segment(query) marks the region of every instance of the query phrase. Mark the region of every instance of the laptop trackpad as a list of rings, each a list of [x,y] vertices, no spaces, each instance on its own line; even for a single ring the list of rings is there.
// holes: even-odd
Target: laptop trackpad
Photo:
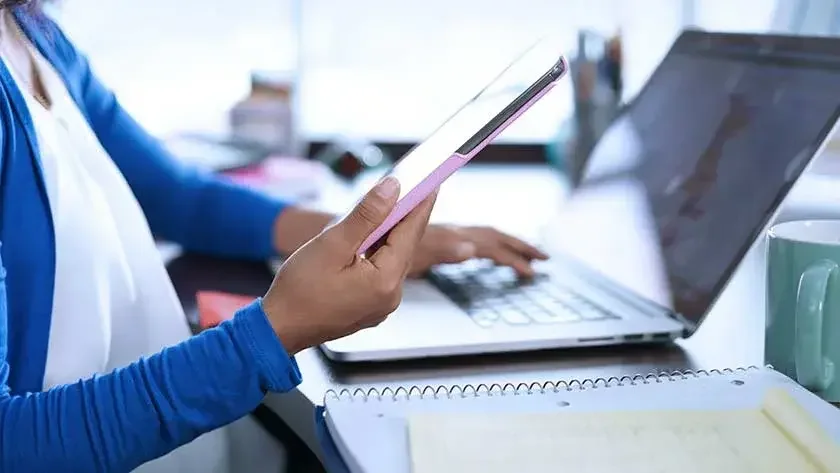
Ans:
[[[403,347],[417,343],[422,345],[443,343],[450,333],[461,333],[457,340],[462,341],[463,333],[476,330],[475,325],[457,305],[426,280],[408,280],[404,285],[402,302],[395,312],[377,327],[364,330],[327,344],[334,351],[366,351],[374,348],[381,349]]]

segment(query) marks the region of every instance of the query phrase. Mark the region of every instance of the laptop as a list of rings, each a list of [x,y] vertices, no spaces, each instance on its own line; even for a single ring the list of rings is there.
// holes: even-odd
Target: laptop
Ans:
[[[373,361],[607,345],[667,342],[694,334],[744,257],[770,224],[787,194],[832,134],[840,112],[840,39],[685,31],[680,35],[635,99],[624,108],[591,152],[580,184],[563,203],[539,242],[552,258],[536,267],[541,275],[529,281],[518,280],[510,269],[479,260],[433,268],[427,280],[407,282],[401,307],[381,325],[322,345],[322,350],[331,359],[341,361]]]

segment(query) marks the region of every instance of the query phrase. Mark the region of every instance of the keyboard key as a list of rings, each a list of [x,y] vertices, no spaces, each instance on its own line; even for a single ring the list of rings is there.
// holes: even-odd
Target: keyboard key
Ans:
[[[559,307],[557,310],[549,312],[554,316],[561,319],[565,322],[578,322],[584,319],[578,311],[571,310],[567,308],[563,309]]]
[[[483,328],[489,328],[493,327],[496,323],[495,321],[486,319],[479,319],[473,318],[473,321],[478,325]]]
[[[492,295],[482,300],[481,304],[490,307],[496,307],[502,305],[508,305],[508,302],[503,297],[496,295]]]
[[[470,308],[468,312],[469,312],[471,316],[489,319],[494,321],[498,319],[499,315],[495,309],[488,307],[476,307],[474,308]]]
[[[479,314],[471,315],[472,320],[477,324],[482,327],[487,328],[492,327],[496,323],[496,319],[487,317],[487,313],[483,312]]]
[[[565,289],[550,285],[551,284],[547,284],[542,288],[545,293],[556,300],[563,302],[572,301],[575,299],[575,295],[571,292]]]
[[[558,300],[544,293],[537,292],[535,293],[529,293],[528,296],[530,300],[537,304],[547,307],[557,305],[563,305]]]
[[[552,316],[566,323],[581,322],[579,321],[585,320],[581,316],[577,311],[573,311],[566,309],[559,308],[555,310],[548,311]]]
[[[561,316],[557,313],[550,313],[546,311],[541,309],[542,310],[533,311],[528,313],[528,316],[536,322],[542,324],[550,324],[567,323],[575,321],[568,318]]]
[[[501,317],[504,321],[512,325],[526,325],[532,323],[532,319],[527,316],[521,311],[517,309],[511,308],[507,308],[496,311]]]

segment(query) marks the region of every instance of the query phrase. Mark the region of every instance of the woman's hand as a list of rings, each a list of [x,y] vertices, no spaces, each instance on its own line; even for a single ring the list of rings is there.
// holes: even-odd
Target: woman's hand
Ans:
[[[474,258],[487,258],[500,265],[512,267],[519,276],[528,278],[535,274],[531,266],[532,260],[543,260],[548,257],[542,251],[519,239],[489,227],[465,227],[441,225],[429,225],[420,243],[417,247],[409,277],[421,277],[434,265],[444,263],[458,263]],[[274,231],[275,247],[281,255],[289,255],[320,232],[336,217],[332,214],[294,207],[289,207],[280,214],[275,222]]]
[[[512,267],[520,277],[531,277],[535,274],[530,262],[534,260],[544,260],[549,257],[537,248],[517,238],[488,227],[465,227],[430,225],[420,243],[409,274],[410,277],[420,277],[433,266],[442,263],[458,263],[474,258],[487,258],[500,265]]]
[[[419,241],[425,232],[435,196],[427,199],[391,230],[382,245],[365,257],[358,257],[357,251],[365,239],[389,214],[396,202],[400,186],[394,178],[386,178],[366,195],[353,211],[344,218],[301,247],[289,257],[279,270],[263,301],[263,307],[275,332],[290,355],[308,347],[351,334],[361,329],[377,325],[396,309],[401,299],[403,282],[408,272]]]

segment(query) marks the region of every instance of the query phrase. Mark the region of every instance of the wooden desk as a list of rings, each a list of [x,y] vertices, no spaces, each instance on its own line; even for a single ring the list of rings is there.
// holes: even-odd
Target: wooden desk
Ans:
[[[341,365],[327,361],[318,349],[305,350],[296,357],[304,377],[298,389],[284,395],[269,395],[264,403],[283,419],[316,455],[321,455],[314,435],[313,410],[328,389],[383,387],[389,385],[438,385],[548,381],[628,375],[653,372],[733,367],[763,363],[764,297],[763,248],[758,244],[746,258],[726,291],[696,334],[673,345],[664,346],[563,350],[532,353],[360,365]],[[434,219],[487,223],[526,236],[539,226],[539,221],[549,215],[562,196],[562,185],[545,166],[476,166],[468,167],[449,181],[439,196]],[[168,266],[182,302],[189,313],[195,311],[195,292],[200,289],[216,289],[258,296],[264,293],[271,281],[271,274],[264,264],[227,261],[189,255],[176,257]],[[832,206],[818,207],[815,196],[799,189],[823,190],[804,181],[793,194],[780,220],[789,215],[813,215],[815,207],[826,217],[836,208]],[[797,202],[805,202],[807,208],[797,206]]]

